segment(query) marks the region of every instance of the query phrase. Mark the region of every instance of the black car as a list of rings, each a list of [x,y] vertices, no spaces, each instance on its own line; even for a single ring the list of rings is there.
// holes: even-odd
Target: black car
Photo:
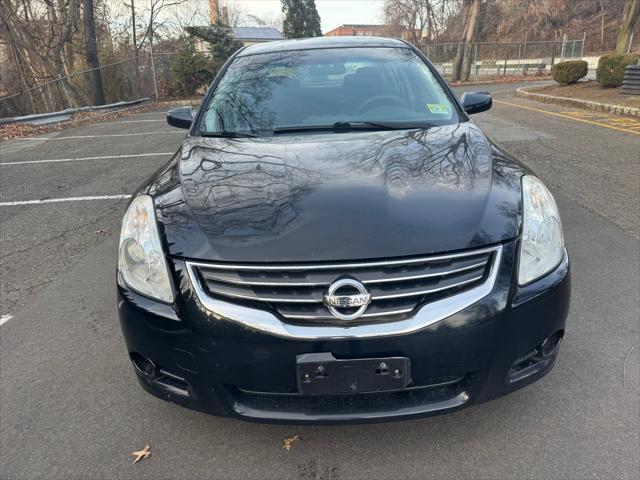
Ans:
[[[570,298],[570,272],[557,205],[548,190],[529,170],[485,136],[467,115],[491,108],[491,96],[481,92],[463,95],[460,103],[428,60],[415,47],[396,39],[350,37],[281,41],[242,48],[223,66],[196,114],[182,107],[166,114],[169,124],[189,129],[177,153],[136,192],[124,216],[117,274],[119,315],[131,361],[141,386],[158,397],[208,413],[264,422],[331,423],[402,419],[449,412],[503,395],[541,378],[553,368],[563,336]]]

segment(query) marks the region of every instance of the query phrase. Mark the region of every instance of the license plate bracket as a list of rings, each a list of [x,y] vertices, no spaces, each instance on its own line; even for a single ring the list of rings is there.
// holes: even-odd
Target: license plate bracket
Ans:
[[[405,357],[396,357],[353,359],[337,359],[329,352],[297,355],[296,360],[296,365],[298,388],[299,393],[305,395],[337,395],[392,391],[405,389],[410,382],[410,360]]]

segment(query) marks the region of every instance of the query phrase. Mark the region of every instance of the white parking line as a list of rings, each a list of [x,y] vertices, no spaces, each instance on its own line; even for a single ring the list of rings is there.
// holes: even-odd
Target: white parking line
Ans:
[[[82,135],[59,137],[26,137],[18,139],[19,140],[45,141],[50,140],[84,139],[89,138],[119,137],[139,136],[143,135],[166,134],[170,133],[186,135],[184,130],[172,130],[170,131],[139,132],[137,133],[113,134],[91,135]]]
[[[7,314],[5,315],[0,316],[0,326],[4,324],[9,321],[12,317],[12,315]]]
[[[0,166],[7,165],[14,165],[33,164],[46,163],[69,162],[109,159],[130,158],[140,157],[161,156],[168,156],[173,154],[170,152],[163,152],[161,153],[151,153],[137,154],[119,155],[97,156],[89,157],[71,158],[53,159],[31,160],[8,162],[0,162]]]
[[[132,196],[129,194],[122,194],[118,195],[89,196],[81,197],[50,198],[46,199],[30,200],[18,201],[0,202],[0,206],[15,206],[22,205],[45,204],[51,203],[72,202],[82,201],[105,200],[116,200],[127,199]]]

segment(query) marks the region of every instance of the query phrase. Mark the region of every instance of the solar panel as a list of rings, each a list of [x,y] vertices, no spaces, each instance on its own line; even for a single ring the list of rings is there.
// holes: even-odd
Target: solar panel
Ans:
[[[284,39],[283,35],[275,28],[267,27],[232,27],[231,29],[233,34],[235,38],[240,39],[271,39],[273,40]]]

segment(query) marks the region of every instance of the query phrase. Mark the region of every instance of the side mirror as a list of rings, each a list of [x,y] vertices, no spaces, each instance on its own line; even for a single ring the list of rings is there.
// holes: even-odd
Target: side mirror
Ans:
[[[180,107],[172,109],[167,112],[166,117],[167,123],[171,126],[178,128],[188,129],[191,125],[193,120],[193,111],[192,107]]]
[[[465,92],[461,98],[462,105],[466,113],[473,114],[489,110],[492,106],[492,98],[490,92]]]

